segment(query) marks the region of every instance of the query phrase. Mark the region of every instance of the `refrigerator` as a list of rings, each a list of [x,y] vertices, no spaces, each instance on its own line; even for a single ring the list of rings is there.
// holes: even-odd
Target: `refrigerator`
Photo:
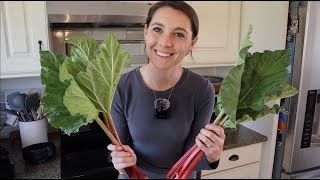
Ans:
[[[287,48],[291,49],[291,59],[292,63],[288,69],[289,77],[287,82],[299,90],[298,94],[289,98],[281,99],[280,105],[285,108],[288,112],[287,114],[279,113],[278,130],[276,144],[272,179],[283,179],[320,178],[320,54],[320,1],[290,1],[289,7],[288,26],[286,45]]]

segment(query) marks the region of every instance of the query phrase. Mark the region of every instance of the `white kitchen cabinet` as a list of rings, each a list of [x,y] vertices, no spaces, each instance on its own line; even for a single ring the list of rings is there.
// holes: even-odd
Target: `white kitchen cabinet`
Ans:
[[[259,179],[260,162],[261,158],[262,142],[258,143],[230,149],[223,151],[220,157],[220,162],[218,168],[214,170],[205,170],[201,171],[201,179],[211,179],[215,178],[222,179],[243,179],[247,178],[252,179]]]
[[[48,25],[47,20],[46,5],[45,1],[35,2],[37,1],[3,1],[0,2],[1,24],[1,74],[0,79],[7,78],[26,77],[39,76],[41,71],[39,49],[39,41],[42,41],[42,50],[48,50]]]
[[[192,53],[194,61],[188,55],[184,60],[183,65],[187,67],[196,66],[231,66],[235,63],[239,48],[240,40],[239,41],[240,33],[241,2],[231,1],[185,1],[188,3],[194,8],[198,16],[199,20],[199,30],[198,41],[196,45],[193,49]]]
[[[203,179],[259,179],[259,171],[260,163],[258,162],[256,163],[254,163],[236,168],[223,171],[211,174],[201,177]]]

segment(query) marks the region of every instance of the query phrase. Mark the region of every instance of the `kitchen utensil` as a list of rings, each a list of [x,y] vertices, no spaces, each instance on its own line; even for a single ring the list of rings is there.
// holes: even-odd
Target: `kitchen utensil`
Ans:
[[[10,93],[7,97],[7,102],[10,108],[11,109],[17,112],[18,116],[19,114],[20,116],[23,121],[27,121],[27,119],[24,113],[23,113],[21,108],[16,106],[14,102],[13,101],[15,97],[16,96],[20,94],[20,92],[18,91],[16,92],[15,92],[11,94]]]
[[[18,91],[17,91],[11,94],[7,95],[7,100],[6,100],[9,106],[13,106],[12,105],[12,101],[13,97],[21,93]],[[9,108],[13,109],[11,107]]]
[[[45,117],[43,112],[42,107],[40,104],[37,110],[37,119],[43,119]]]
[[[28,121],[32,121],[32,116],[31,118],[25,107],[25,99],[27,95],[24,93],[22,94],[17,94],[14,96],[13,96],[11,100],[12,106],[14,106],[21,109],[24,114],[27,118]]]
[[[25,99],[25,106],[28,112],[28,110],[30,110],[33,116],[34,120],[36,120],[37,119],[36,110],[38,108],[39,104],[39,96],[37,92],[36,93],[28,94]]]
[[[32,93],[37,93],[36,89],[34,88],[30,89],[27,93],[27,95],[34,94]]]
[[[19,121],[28,121],[28,120],[22,111],[22,109],[11,105],[8,106],[13,110],[16,111],[18,116],[20,117]]]

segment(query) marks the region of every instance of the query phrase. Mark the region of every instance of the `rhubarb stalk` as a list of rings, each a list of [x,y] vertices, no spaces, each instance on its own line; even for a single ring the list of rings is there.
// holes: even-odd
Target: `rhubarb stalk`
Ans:
[[[165,176],[169,179],[187,179],[194,168],[198,163],[201,159],[204,154],[204,153],[195,143],[184,155],[179,160],[168,172]],[[225,123],[228,118],[227,114],[224,118],[222,118],[225,112],[221,111],[217,118],[216,118],[212,124],[219,124],[221,127]]]
[[[113,145],[122,145],[117,132],[116,130],[111,116],[110,113],[102,113],[104,114],[103,117],[107,119],[105,119],[105,124],[98,116],[95,120],[102,129],[110,139]],[[131,179],[147,179],[149,178],[145,175],[144,175],[142,171],[135,166],[130,166],[132,167],[125,168],[125,170],[128,175]]]

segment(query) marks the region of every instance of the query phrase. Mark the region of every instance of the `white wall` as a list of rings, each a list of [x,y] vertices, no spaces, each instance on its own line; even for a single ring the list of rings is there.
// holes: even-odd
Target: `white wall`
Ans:
[[[242,1],[241,20],[241,41],[248,30],[249,23],[253,25],[253,31],[250,38],[253,43],[253,46],[250,50],[250,52],[261,52],[268,49],[270,50],[283,49],[285,48],[287,23],[289,3],[288,1],[252,1],[254,2]],[[276,140],[276,136],[278,121],[278,115],[269,115],[253,122],[249,122],[242,124],[268,137],[268,141],[263,143],[261,164],[260,169],[260,173],[259,177],[263,179],[271,179],[272,177],[274,154]]]

